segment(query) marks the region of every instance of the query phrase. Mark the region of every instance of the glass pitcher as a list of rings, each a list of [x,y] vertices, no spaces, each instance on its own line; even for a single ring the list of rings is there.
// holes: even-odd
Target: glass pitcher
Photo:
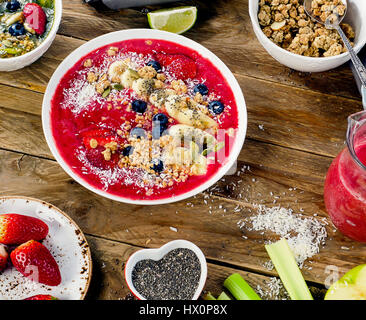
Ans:
[[[352,115],[348,119],[347,142],[347,147],[336,157],[329,168],[325,181],[324,192],[324,199],[327,211],[335,226],[345,235],[354,240],[362,242],[366,242],[366,110]]]

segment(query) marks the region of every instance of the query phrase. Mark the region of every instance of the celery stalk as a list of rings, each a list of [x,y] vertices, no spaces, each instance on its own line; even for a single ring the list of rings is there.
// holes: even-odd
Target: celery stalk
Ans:
[[[204,300],[218,300],[209,292],[204,296]]]
[[[235,273],[237,274],[233,274],[225,280],[224,285],[231,293],[237,300],[261,300],[261,299],[256,293],[249,285],[240,275],[240,274]]]
[[[306,283],[296,262],[293,254],[285,238],[275,243],[268,245],[264,245],[282,281],[292,300],[313,300],[313,298]]]
[[[218,300],[231,300],[229,296],[224,292],[222,292],[217,299]]]

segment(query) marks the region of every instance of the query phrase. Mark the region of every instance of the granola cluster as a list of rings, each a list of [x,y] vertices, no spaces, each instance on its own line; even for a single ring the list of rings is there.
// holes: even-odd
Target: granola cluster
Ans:
[[[331,16],[334,14],[338,14],[338,16],[343,17],[346,11],[346,7],[342,1],[343,0],[313,0],[311,4],[311,9],[314,16],[318,17],[324,22]]]
[[[312,20],[306,13],[301,0],[260,0],[258,18],[262,29],[265,35],[276,44],[285,49],[293,53],[305,56],[314,57],[326,57],[338,55],[347,51],[340,36],[336,30],[327,29],[325,26]],[[322,20],[326,15],[327,9],[330,4],[332,10],[338,7],[339,13],[344,13],[344,8],[339,4],[340,0],[314,0],[312,5]],[[354,29],[348,24],[342,22],[341,26],[346,35],[352,43],[355,37]]]

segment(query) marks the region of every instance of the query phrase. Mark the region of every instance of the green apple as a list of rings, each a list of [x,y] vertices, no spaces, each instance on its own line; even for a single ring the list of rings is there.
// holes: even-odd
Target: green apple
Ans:
[[[343,277],[332,285],[328,290],[325,296],[324,300],[366,300],[366,264],[363,264],[356,267],[347,272]]]

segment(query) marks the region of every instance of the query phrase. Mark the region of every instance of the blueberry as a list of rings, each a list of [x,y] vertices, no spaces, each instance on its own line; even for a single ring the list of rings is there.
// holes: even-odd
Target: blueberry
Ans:
[[[222,113],[223,112],[225,107],[224,104],[219,101],[213,101],[209,104],[208,108],[212,113],[217,115]]]
[[[208,89],[206,85],[204,84],[197,84],[194,88],[194,90],[193,88],[194,93],[198,93],[197,92],[201,94],[202,95],[207,95],[209,90]]]
[[[154,68],[157,72],[161,72],[162,70],[161,66],[159,62],[154,60],[152,60],[148,62],[147,65],[148,66],[150,66]]]
[[[153,122],[156,123],[160,123],[161,125],[165,125],[167,124],[169,119],[168,118],[165,114],[161,113],[160,113],[153,115]]]
[[[141,100],[134,100],[132,103],[132,107],[133,111],[138,112],[136,113],[141,113],[141,114],[145,112],[147,108],[147,103],[145,101]]]
[[[164,125],[155,124],[157,125],[153,125],[152,130],[152,138],[155,139],[159,139],[163,134],[166,129],[166,126]]]
[[[12,1],[8,1],[6,5],[6,9],[11,12],[15,12],[16,11],[20,8],[20,5],[19,1],[15,0],[10,0]]]
[[[153,164],[151,168],[153,168],[151,169],[158,173],[162,172],[164,168],[164,165],[162,161],[157,159],[154,159],[152,163]]]
[[[26,32],[25,28],[24,28],[23,24],[19,23],[15,23],[9,27],[9,33],[13,36],[20,36],[25,34]]]
[[[131,154],[133,153],[133,148],[132,146],[128,146],[124,148],[122,152],[122,155],[126,157],[127,155],[127,157]]]
[[[142,139],[140,138],[146,138],[146,131],[142,128],[138,127],[134,127],[130,132],[130,135],[133,137]]]

